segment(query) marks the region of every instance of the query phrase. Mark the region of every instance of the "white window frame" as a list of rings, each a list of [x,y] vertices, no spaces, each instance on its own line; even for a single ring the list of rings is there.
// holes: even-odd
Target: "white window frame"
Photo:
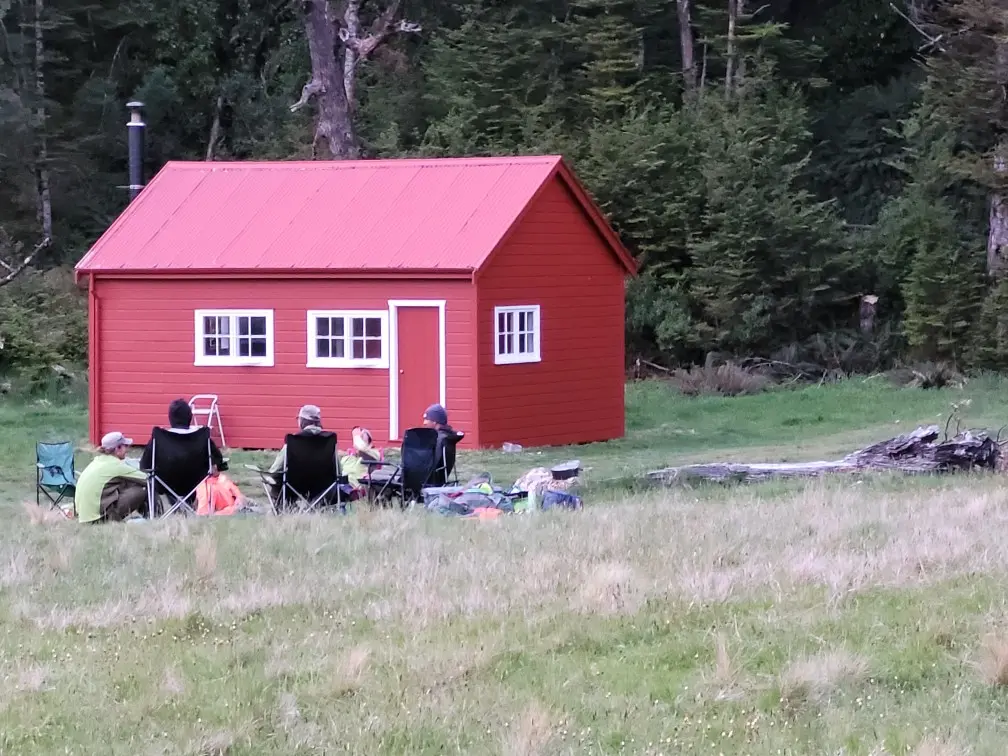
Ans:
[[[274,311],[270,309],[203,309],[194,311],[194,366],[241,366],[274,367]],[[242,357],[238,355],[238,319],[244,317],[264,317],[266,321],[266,354],[262,357]],[[204,350],[204,321],[205,317],[230,318],[229,337],[231,344],[231,354],[224,356],[205,355]]]
[[[498,306],[494,308],[493,332],[495,364],[524,364],[541,362],[542,329],[540,305],[514,305],[512,306]],[[500,315],[510,313],[514,315],[513,321],[517,326],[517,313],[532,313],[534,320],[534,326],[531,332],[534,343],[533,351],[507,353],[501,351],[500,346],[501,331],[499,329]],[[517,330],[511,332],[517,335]]]
[[[389,331],[389,314],[387,310],[308,310],[306,326],[307,334],[307,358],[306,367],[311,368],[348,368],[387,369],[389,365],[390,336]],[[341,358],[321,357],[317,356],[317,321],[320,317],[344,319],[344,355],[352,354],[351,318],[379,319],[381,323],[381,356],[377,358],[361,358],[345,357]]]

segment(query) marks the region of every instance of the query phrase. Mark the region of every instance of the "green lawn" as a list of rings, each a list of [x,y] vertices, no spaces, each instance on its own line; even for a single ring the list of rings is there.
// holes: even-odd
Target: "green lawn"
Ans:
[[[877,477],[768,485],[631,492],[618,486],[589,486],[585,511],[473,522],[412,513],[358,511],[347,517],[228,518],[86,528],[70,522],[41,522],[21,505],[32,493],[33,440],[37,437],[84,438],[85,418],[80,406],[0,405],[0,645],[0,753],[245,754],[385,753],[548,754],[1002,754],[1008,741],[1008,632],[1004,585],[1008,560],[1008,496],[996,476],[912,479]],[[709,458],[769,460],[830,457],[946,416],[952,403],[969,398],[966,423],[994,428],[1008,422],[999,380],[977,380],[961,391],[896,390],[878,379],[735,399],[683,399],[655,382],[628,388],[628,436],[619,442],[570,449],[463,455],[462,474],[486,469],[507,483],[530,466],[577,456],[596,483],[672,463]]]

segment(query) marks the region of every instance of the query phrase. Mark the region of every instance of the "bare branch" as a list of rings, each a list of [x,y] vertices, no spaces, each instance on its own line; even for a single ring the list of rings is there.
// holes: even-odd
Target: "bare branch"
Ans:
[[[12,281],[25,270],[42,250],[50,245],[51,241],[50,237],[45,237],[25,256],[19,261],[10,261],[0,258],[0,264],[7,273],[3,278],[0,278],[0,287],[4,286]],[[22,244],[12,244],[11,253],[16,257],[23,248]]]
[[[372,53],[392,35],[398,33],[417,33],[423,30],[419,23],[402,20],[394,20],[400,9],[400,0],[394,0],[373,22],[366,36],[360,37],[358,32],[359,24],[356,13],[356,7],[351,3],[351,13],[348,13],[347,20],[351,21],[350,14],[356,23],[350,23],[339,29],[339,38],[346,46],[354,51],[362,59],[368,58]]]
[[[939,43],[945,34],[940,34],[936,37],[932,36],[919,24],[890,1],[889,5],[891,9],[905,20],[921,35],[927,40],[925,44],[918,49],[918,52],[923,52],[932,47],[936,47],[942,52],[946,51]]]
[[[306,106],[310,102],[312,98],[325,92],[325,87],[323,83],[317,79],[313,78],[306,83],[303,88],[300,99],[289,107],[290,111],[295,112]]]

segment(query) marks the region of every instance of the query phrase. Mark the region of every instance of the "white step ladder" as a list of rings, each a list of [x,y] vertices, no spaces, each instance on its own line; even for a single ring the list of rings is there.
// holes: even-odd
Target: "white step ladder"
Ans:
[[[193,416],[193,421],[198,425],[205,425],[209,427],[212,435],[215,423],[220,437],[222,447],[227,447],[219,411],[219,399],[217,394],[198,394],[191,397],[189,403]],[[202,418],[206,422],[201,422]]]

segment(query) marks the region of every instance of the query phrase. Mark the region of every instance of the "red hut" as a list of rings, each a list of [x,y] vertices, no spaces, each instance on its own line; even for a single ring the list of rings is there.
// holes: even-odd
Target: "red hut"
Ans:
[[[164,423],[169,399],[215,393],[228,447],[278,448],[304,402],[322,406],[324,424],[348,440],[352,425],[369,426],[378,441],[397,441],[405,428],[420,424],[423,408],[438,401],[447,408],[452,425],[466,432],[466,446],[553,445],[612,439],[624,434],[624,282],[636,263],[560,156],[419,160],[304,162],[168,162],[76,266],[77,280],[89,290],[90,436],[93,443],[112,428],[144,441],[153,425]]]

